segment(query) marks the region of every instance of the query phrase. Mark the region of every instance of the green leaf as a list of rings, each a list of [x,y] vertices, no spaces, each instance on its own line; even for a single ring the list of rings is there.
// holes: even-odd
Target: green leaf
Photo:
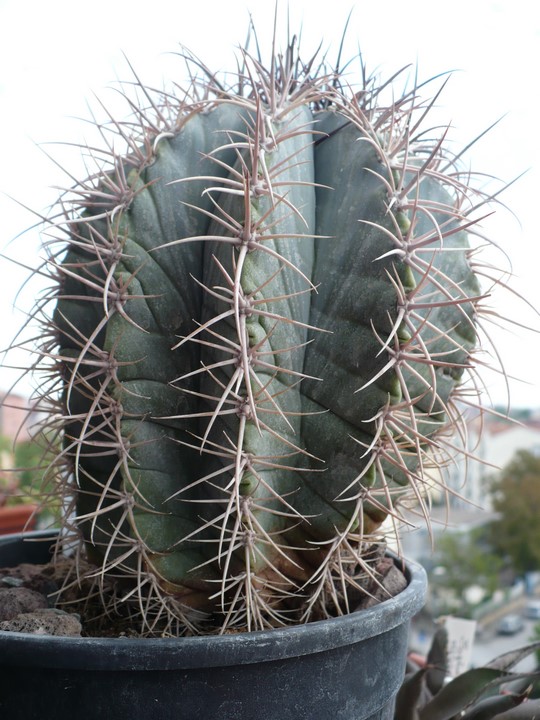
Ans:
[[[502,713],[497,716],[497,720],[538,720],[540,717],[540,698],[523,702],[520,706]]]
[[[525,697],[511,694],[506,694],[484,699],[476,704],[461,716],[461,720],[490,720],[500,717],[500,713],[520,705],[523,701]]]
[[[506,671],[483,667],[470,670],[457,677],[447,684],[441,690],[420,712],[420,720],[450,720],[467,708],[469,704],[475,701],[491,683],[500,681],[502,683],[512,678],[511,674]]]
[[[447,674],[448,650],[448,632],[444,626],[437,629],[434,635],[426,660],[427,671],[426,682],[432,694],[435,695],[440,691],[444,684]]]
[[[425,679],[427,668],[424,667],[413,673],[406,675],[396,697],[394,720],[419,720],[419,709],[425,705],[433,697],[425,685]]]
[[[488,663],[485,667],[503,670],[507,670],[511,669],[525,658],[540,649],[540,641],[538,641],[500,655]]]

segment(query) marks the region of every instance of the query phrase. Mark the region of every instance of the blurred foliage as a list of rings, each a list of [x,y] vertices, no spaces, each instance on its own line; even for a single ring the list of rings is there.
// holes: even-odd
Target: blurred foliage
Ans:
[[[499,513],[499,518],[491,524],[491,541],[497,553],[508,556],[516,572],[522,574],[527,572],[540,570],[540,457],[521,449],[492,483],[493,503],[494,510]]]
[[[46,436],[40,436],[14,443],[4,436],[0,436],[0,505],[10,506],[29,503],[38,505],[46,498],[47,506],[40,514],[49,521],[57,516],[59,511],[58,500],[49,499],[49,494],[52,490],[51,471],[51,462],[57,456],[58,451]]]
[[[452,591],[462,604],[461,610],[462,614],[467,614],[467,603],[464,597],[464,592],[472,586],[480,586],[489,597],[498,588],[503,561],[496,553],[491,545],[489,528],[483,527],[462,533],[454,532],[443,534],[437,541],[437,547],[434,557],[434,563],[439,572],[433,572],[430,576],[430,586],[432,591],[443,589]]]
[[[540,642],[540,623],[539,623],[534,626],[533,634],[531,638],[530,637],[531,641],[533,641]],[[537,667],[540,671],[540,650],[539,648],[536,652],[536,659]]]

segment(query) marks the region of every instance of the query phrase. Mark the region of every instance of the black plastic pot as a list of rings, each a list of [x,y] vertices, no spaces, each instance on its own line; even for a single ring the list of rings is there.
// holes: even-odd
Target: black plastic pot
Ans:
[[[391,720],[395,696],[404,676],[410,619],[423,605],[426,586],[425,572],[418,565],[407,563],[408,587],[399,595],[371,609],[338,618],[285,629],[220,636],[171,639],[121,639],[69,638],[0,632],[0,717],[27,720],[204,720]],[[52,537],[34,532],[24,542],[20,535],[0,537],[0,567],[27,562],[46,562],[50,544],[34,540]]]

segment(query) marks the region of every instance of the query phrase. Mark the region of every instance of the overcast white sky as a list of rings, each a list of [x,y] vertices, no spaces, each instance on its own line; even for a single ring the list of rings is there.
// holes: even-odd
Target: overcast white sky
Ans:
[[[234,0],[169,1],[95,0],[90,4],[65,0],[0,0],[0,191],[41,213],[57,196],[51,187],[69,185],[69,179],[37,146],[45,142],[85,140],[89,125],[75,118],[89,118],[86,102],[94,103],[96,93],[109,107],[117,103],[117,93],[110,88],[116,78],[131,78],[123,52],[147,84],[162,86],[162,78],[173,79],[182,71],[181,63],[170,55],[182,42],[214,69],[234,69],[232,49],[244,41],[251,10],[262,44],[270,43],[274,3]],[[322,39],[324,47],[337,48],[348,10],[354,8],[349,30],[347,58],[360,47],[369,70],[380,68],[384,76],[407,64],[418,65],[421,79],[446,71],[455,71],[439,103],[441,118],[453,124],[456,146],[465,145],[500,117],[506,116],[468,155],[468,163],[474,168],[510,181],[526,169],[529,173],[507,191],[502,198],[520,220],[501,210],[485,223],[487,234],[509,254],[515,275],[514,286],[538,306],[539,272],[540,135],[537,130],[540,113],[538,78],[540,71],[540,15],[531,0],[455,0],[449,5],[430,0],[371,2],[336,0],[321,5],[314,0],[290,0],[291,27],[296,30],[303,21],[303,45],[309,53]],[[518,331],[495,334],[509,373],[524,381],[512,383],[512,399],[515,406],[540,406],[540,336]],[[11,240],[35,221],[31,213],[0,193],[0,250],[27,264],[37,264],[39,237],[35,231]],[[0,259],[0,347],[6,346],[24,320],[22,312],[31,306],[33,292],[23,293],[13,308],[17,289],[27,274]],[[44,147],[62,165],[77,174],[82,169],[77,149],[51,145]],[[499,310],[540,328],[540,318],[507,300]],[[504,383],[491,375],[489,382],[494,401],[505,402]],[[0,391],[8,388],[16,376],[5,365],[0,368]],[[29,362],[13,354],[12,362]],[[288,4],[280,2],[282,17]],[[28,392],[28,382],[19,387]]]

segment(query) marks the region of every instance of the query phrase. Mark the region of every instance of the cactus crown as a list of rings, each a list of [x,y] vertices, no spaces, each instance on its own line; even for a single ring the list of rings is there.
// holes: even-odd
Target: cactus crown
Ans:
[[[37,365],[50,374],[41,401],[50,405],[46,429],[62,435],[63,445],[52,470],[67,504],[66,519],[82,536],[98,582],[118,581],[124,606],[140,611],[143,634],[266,628],[348,611],[349,590],[362,590],[373,571],[374,548],[384,519],[400,522],[399,499],[413,495],[428,523],[430,472],[453,457],[456,440],[447,433],[461,427],[459,401],[476,403],[462,387],[463,376],[475,376],[476,328],[482,298],[469,240],[485,197],[473,188],[444,143],[423,126],[433,101],[422,101],[418,85],[385,105],[381,85],[361,71],[362,85],[351,90],[351,77],[312,58],[302,62],[293,40],[282,55],[274,51],[269,68],[245,49],[232,86],[187,55],[192,73],[188,87],[155,93],[137,81],[139,96],[127,121],[100,126],[104,148],[91,151],[96,170],[61,196],[58,214],[49,218],[44,270],[52,279],[52,291],[40,304],[45,336]]]

